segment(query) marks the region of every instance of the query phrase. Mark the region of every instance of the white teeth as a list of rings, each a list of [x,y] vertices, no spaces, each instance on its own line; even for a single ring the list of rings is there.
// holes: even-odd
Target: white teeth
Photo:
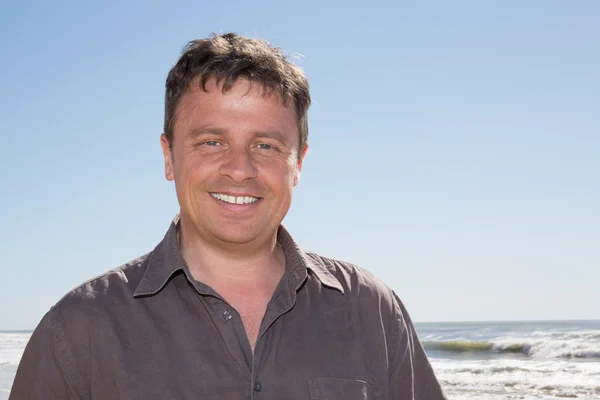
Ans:
[[[211,196],[219,200],[232,204],[239,204],[237,205],[246,204],[250,204],[255,202],[259,200],[259,198],[248,196],[241,196],[239,197],[231,196],[219,193],[211,193]]]

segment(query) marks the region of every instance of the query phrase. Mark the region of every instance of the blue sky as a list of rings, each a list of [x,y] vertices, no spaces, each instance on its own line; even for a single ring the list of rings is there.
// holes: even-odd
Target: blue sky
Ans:
[[[120,3],[80,2],[4,1],[0,6],[0,130],[3,145],[0,241],[0,329],[32,329],[46,311],[68,291],[84,281],[151,250],[161,239],[178,208],[173,185],[164,179],[159,141],[163,118],[164,79],[187,41],[214,33],[233,32],[264,38],[293,54],[309,78],[313,99],[309,120],[311,146],[286,224],[303,247],[358,264],[380,276],[400,295],[416,321],[555,319],[600,319],[600,85],[600,2],[592,1],[419,2],[267,2],[129,1]]]

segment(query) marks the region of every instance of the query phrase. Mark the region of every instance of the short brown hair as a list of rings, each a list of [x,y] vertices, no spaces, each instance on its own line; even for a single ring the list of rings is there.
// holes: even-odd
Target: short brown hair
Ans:
[[[299,152],[308,144],[308,110],[311,101],[307,79],[303,71],[297,66],[289,61],[279,47],[275,47],[262,39],[246,37],[233,33],[213,35],[209,38],[191,41],[184,47],[181,57],[169,72],[166,82],[164,132],[168,142],[172,145],[177,106],[182,96],[198,78],[199,85],[204,91],[207,80],[215,78],[225,92],[231,88],[238,78],[243,78],[262,84],[266,93],[278,92],[287,107],[291,99],[294,103],[298,123],[300,143]]]

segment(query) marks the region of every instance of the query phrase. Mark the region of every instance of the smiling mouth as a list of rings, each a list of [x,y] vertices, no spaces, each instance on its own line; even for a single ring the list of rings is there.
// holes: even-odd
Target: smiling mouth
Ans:
[[[238,196],[238,197],[220,193],[210,193],[211,196],[216,199],[225,202],[225,203],[241,205],[246,204],[251,204],[256,202],[261,199],[260,197],[246,196]]]

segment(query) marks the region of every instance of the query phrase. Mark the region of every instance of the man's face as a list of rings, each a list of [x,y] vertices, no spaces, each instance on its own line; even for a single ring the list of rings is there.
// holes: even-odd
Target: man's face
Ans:
[[[182,97],[177,110],[173,133],[173,145],[171,149],[165,136],[160,137],[165,161],[165,173],[168,180],[174,180],[181,213],[182,224],[206,241],[222,244],[262,244],[270,241],[290,207],[293,187],[297,184],[306,148],[299,152],[299,140],[297,119],[294,106],[286,107],[277,93],[264,97],[262,85],[239,79],[225,95],[213,78],[206,83],[207,92],[195,85]]]

